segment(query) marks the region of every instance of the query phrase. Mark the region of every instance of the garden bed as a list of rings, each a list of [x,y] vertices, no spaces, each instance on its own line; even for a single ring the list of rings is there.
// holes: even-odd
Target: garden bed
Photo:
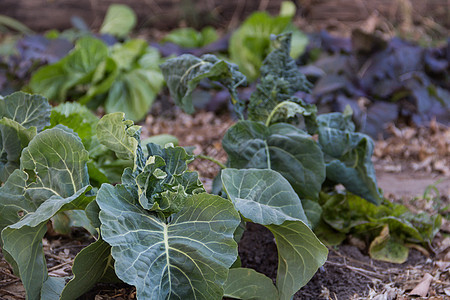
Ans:
[[[449,283],[448,262],[449,240],[448,236],[450,227],[445,223],[432,245],[435,252],[421,252],[412,248],[407,262],[402,264],[392,264],[373,260],[369,257],[366,242],[348,236],[341,246],[329,248],[328,260],[308,284],[296,294],[295,299],[372,299],[376,296],[383,294],[395,299],[392,295],[397,295],[397,300],[406,296],[422,279],[428,273],[434,276],[428,295],[446,298],[448,291]],[[377,179],[386,196],[398,203],[402,203],[414,210],[427,210],[433,212],[431,202],[438,201],[441,208],[449,205],[450,179],[444,174],[432,169],[417,171],[411,170],[411,165],[421,163],[417,158],[400,156],[398,150],[386,149],[386,142],[380,141],[376,144],[380,155],[376,157]],[[194,145],[201,151],[223,162],[226,162],[226,154],[223,150],[220,142],[225,131],[234,122],[227,113],[217,116],[210,112],[199,112],[192,116],[184,113],[174,106],[169,110],[163,109],[163,102],[158,101],[143,124],[143,135],[149,136],[162,133],[174,134],[180,141],[181,145]],[[243,266],[253,268],[273,279],[276,279],[277,254],[276,247],[272,233],[260,225],[249,223],[239,246]],[[49,232],[43,242],[49,269],[52,275],[63,276],[71,276],[71,264],[76,254],[92,241],[86,231],[75,229],[70,236],[53,235]],[[7,263],[2,259],[0,265],[0,294],[3,299],[24,299],[25,295],[18,277],[13,276]],[[135,289],[126,285],[100,284],[80,299],[111,299],[135,299]],[[432,141],[439,139],[449,144],[448,136],[449,129],[441,126],[438,132],[433,126],[414,129],[414,135],[422,139],[423,144],[432,145]],[[216,164],[206,160],[197,160],[190,167],[199,171],[203,182],[210,188],[214,177],[220,169]],[[440,193],[440,199],[436,199],[435,191],[430,191],[431,194],[423,195],[428,185],[435,185]],[[397,138],[397,144],[403,142],[403,147],[409,147],[409,140]],[[440,154],[439,159],[449,160],[448,154]]]

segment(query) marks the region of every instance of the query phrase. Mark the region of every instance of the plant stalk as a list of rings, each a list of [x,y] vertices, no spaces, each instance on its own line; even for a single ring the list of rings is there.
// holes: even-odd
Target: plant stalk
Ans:
[[[221,169],[225,169],[227,168],[224,164],[217,160],[212,157],[206,155],[200,154],[196,156],[196,158],[208,160],[218,165]]]

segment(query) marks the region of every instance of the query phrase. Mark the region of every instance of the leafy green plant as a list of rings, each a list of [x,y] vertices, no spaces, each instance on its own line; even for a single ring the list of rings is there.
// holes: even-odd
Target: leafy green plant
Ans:
[[[208,79],[219,82],[223,85],[230,91],[232,102],[234,103],[237,114],[242,117],[243,111],[243,105],[239,100],[237,95],[236,88],[246,82],[245,76],[239,72],[237,66],[219,59],[213,55],[205,55],[199,58],[192,55],[185,54],[167,61],[160,66],[162,72],[170,92],[176,104],[189,113],[194,113],[194,107],[192,101],[192,93],[202,79]]]
[[[266,56],[270,53],[271,49],[270,35],[273,34],[277,35],[289,31],[293,32],[293,41],[291,53],[292,57],[297,58],[304,50],[308,42],[307,36],[293,26],[291,22],[295,12],[295,6],[292,2],[285,1],[282,5],[279,16],[273,17],[265,12],[256,12],[249,16],[237,30],[235,31],[230,39],[229,51],[231,60],[237,64],[239,68],[247,77],[249,81],[255,81],[258,77],[260,68]]]
[[[273,180],[265,182],[263,173],[257,174],[254,169],[269,170],[285,178],[295,192],[301,199],[301,212],[306,215],[305,223],[314,228],[320,237],[329,244],[340,244],[347,234],[362,234],[371,241],[369,252],[373,258],[394,262],[404,262],[408,254],[407,242],[428,244],[439,230],[441,217],[428,215],[424,213],[412,214],[403,206],[390,203],[384,199],[377,185],[375,173],[371,158],[373,151],[373,141],[366,135],[355,131],[355,126],[351,120],[352,112],[349,107],[342,113],[332,113],[317,115],[316,107],[305,103],[294,94],[299,91],[308,91],[310,86],[289,55],[290,34],[274,37],[273,44],[275,50],[266,57],[261,68],[261,78],[247,105],[247,120],[240,120],[229,128],[222,141],[223,147],[228,155],[228,166],[235,169],[224,169],[221,176],[224,189],[239,211],[240,206],[251,207],[246,201],[247,193],[253,197],[267,186],[272,186]],[[165,77],[170,79],[173,62],[189,62],[190,56],[182,56],[177,59],[167,61],[162,69]],[[191,82],[177,81],[175,76],[170,84],[179,91],[188,92],[184,85],[191,84],[195,87]],[[239,182],[227,174],[236,170],[252,173]],[[189,78],[189,73],[199,66],[187,64],[183,66],[187,75],[177,74],[178,78]],[[347,195],[335,194],[332,187],[341,183],[348,191]],[[242,274],[259,282],[258,275],[242,271]],[[232,102],[240,104],[241,118],[245,115],[242,105],[243,101],[236,98]],[[261,183],[259,187],[252,189],[246,185],[253,181]],[[264,207],[259,206],[250,210],[264,214]],[[299,210],[299,208],[290,207],[289,212]],[[238,190],[238,197],[229,191]],[[237,97],[234,86],[231,92]],[[253,220],[242,212],[243,217]],[[184,94],[176,96],[183,99]],[[222,83],[225,78],[218,78]],[[283,192],[289,188],[283,187]]]
[[[254,93],[250,96],[247,113],[247,120],[240,120],[228,130],[223,140],[223,146],[229,157],[229,167],[242,169],[247,168],[272,169],[282,174],[289,182],[302,199],[317,201],[326,177],[333,184],[341,183],[352,192],[374,203],[381,202],[381,195],[378,190],[373,166],[370,158],[373,152],[373,143],[368,136],[354,132],[354,126],[348,114],[333,113],[317,116],[316,106],[306,104],[294,94],[299,91],[309,91],[310,84],[298,70],[294,61],[290,56],[291,33],[274,36],[272,47],[276,49],[267,56],[261,68],[261,78]],[[228,72],[221,72],[219,76],[209,71],[213,65],[207,64],[199,59],[189,55],[184,55],[177,58],[166,61],[161,67],[169,88],[177,103],[188,105],[192,103],[190,95],[201,79],[207,78],[218,81],[228,88],[240,117],[244,119],[244,102],[237,97],[236,89],[246,78],[233,65],[209,55],[208,59],[223,67]],[[298,126],[286,123],[296,119]],[[312,134],[319,134],[318,142],[313,139]],[[338,172],[346,173],[341,177],[337,176]]]
[[[143,118],[153,102],[163,83],[163,79],[158,67],[160,57],[156,50],[148,46],[144,40],[130,40],[122,44],[116,44],[110,48],[100,40],[92,37],[83,37],[77,41],[74,49],[66,56],[56,63],[42,67],[31,77],[30,86],[33,92],[41,94],[54,101],[61,102],[71,99],[76,99],[81,103],[94,108],[102,104],[108,113],[120,111],[125,112],[128,119],[139,120]]]
[[[185,48],[200,48],[214,42],[218,39],[218,35],[216,31],[213,27],[208,26],[199,31],[192,28],[181,28],[173,30],[165,36],[162,40],[162,42],[170,42],[178,45]]]
[[[346,234],[351,234],[357,237],[361,237],[370,241],[369,253],[375,259],[398,263],[402,263],[406,261],[409,252],[408,243],[417,243],[426,245],[430,243],[439,230],[442,218],[439,214],[433,215],[423,212],[415,214],[411,213],[406,207],[400,204],[396,204],[385,200],[378,206],[372,204],[357,196],[350,193],[342,194],[341,193],[329,195],[323,193],[320,200],[322,204],[323,211],[322,216],[323,224],[322,222],[319,237],[328,244],[336,244],[335,236],[340,234],[344,239]],[[328,227],[332,230],[325,228],[323,227]]]

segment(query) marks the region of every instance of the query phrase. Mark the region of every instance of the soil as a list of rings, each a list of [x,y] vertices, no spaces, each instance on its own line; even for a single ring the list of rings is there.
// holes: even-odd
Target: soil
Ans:
[[[358,247],[345,243],[335,248],[330,248],[327,261],[312,278],[308,284],[295,294],[294,299],[354,299],[356,298],[367,299],[371,291],[378,287],[384,282],[387,284],[393,279],[379,270],[391,270],[390,275],[416,265],[422,265],[428,260],[423,254],[416,250],[411,250],[408,261],[403,264],[399,265],[378,261],[370,259],[367,253],[363,253]],[[247,223],[247,227],[239,245],[239,254],[242,259],[242,266],[255,269],[273,279],[276,278],[278,259],[273,235],[269,230],[259,224]]]

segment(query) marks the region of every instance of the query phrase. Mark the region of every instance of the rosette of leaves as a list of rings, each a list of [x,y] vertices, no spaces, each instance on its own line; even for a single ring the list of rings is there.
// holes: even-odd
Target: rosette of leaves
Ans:
[[[124,155],[135,155],[135,166],[124,170],[122,184],[114,186],[107,184],[102,185],[96,199],[99,209],[99,223],[103,239],[111,246],[112,255],[115,260],[115,272],[120,279],[136,287],[138,299],[165,299],[170,298],[195,299],[220,299],[223,294],[222,286],[227,277],[228,269],[237,258],[237,246],[232,235],[240,221],[238,214],[229,200],[206,194],[197,174],[188,170],[187,165],[193,158],[183,148],[170,146],[162,147],[152,144],[147,145],[148,156],[144,157],[138,138],[139,129],[122,119],[112,118],[105,125],[104,139],[114,141],[115,151]],[[120,136],[115,135],[121,127]]]
[[[20,156],[22,151],[35,136],[40,132],[49,124],[50,116],[50,106],[44,97],[37,95],[32,95],[20,92],[15,93],[0,99],[0,178],[0,183],[5,182],[8,178],[20,165]]]
[[[31,77],[30,86],[35,93],[39,93],[54,101],[61,102],[71,99],[79,100],[79,102],[93,108],[102,104],[108,113],[120,111],[124,111],[128,119],[139,120],[143,118],[153,102],[163,83],[163,79],[158,67],[159,55],[156,50],[148,46],[144,40],[131,40],[121,44],[115,44],[110,48],[100,40],[89,36],[85,36],[76,41],[75,47],[69,54],[56,63],[42,67]]]
[[[196,172],[188,171],[187,164],[194,158],[182,148],[169,145],[161,147],[151,143],[147,145],[147,155],[143,156],[138,137],[139,129],[117,114],[113,114],[114,118],[106,116],[104,140],[114,141],[115,150],[122,155],[135,155],[135,166],[124,170],[122,184],[113,186],[108,184],[102,185],[95,200],[99,211],[98,222],[103,240],[111,246],[111,252],[115,262],[115,272],[120,279],[137,287],[137,298],[152,299],[182,298],[219,299],[223,296],[243,297],[241,293],[233,287],[234,278],[227,273],[252,281],[256,278],[259,284],[267,284],[267,279],[264,275],[242,269],[238,274],[228,269],[237,258],[237,250],[233,235],[240,221],[237,211],[248,220],[268,226],[278,238],[280,260],[278,284],[268,288],[271,299],[288,299],[302,286],[306,283],[326,259],[326,249],[314,235],[310,229],[299,198],[282,176],[272,170],[236,170],[228,169],[224,171],[224,184],[232,201],[206,194]]]

